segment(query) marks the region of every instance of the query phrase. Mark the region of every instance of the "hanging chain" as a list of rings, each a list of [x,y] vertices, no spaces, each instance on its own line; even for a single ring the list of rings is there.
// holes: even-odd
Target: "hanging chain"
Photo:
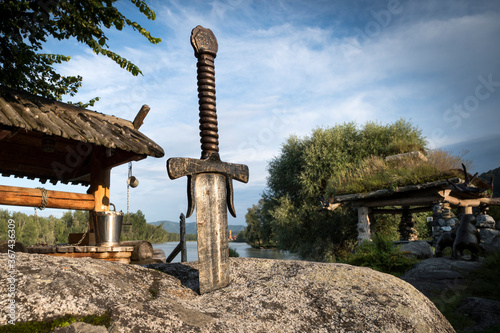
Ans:
[[[130,185],[128,181],[127,182],[127,221],[126,221],[128,224],[130,216],[129,212],[130,200]],[[132,175],[132,162],[129,162],[128,174],[128,178],[129,180]]]

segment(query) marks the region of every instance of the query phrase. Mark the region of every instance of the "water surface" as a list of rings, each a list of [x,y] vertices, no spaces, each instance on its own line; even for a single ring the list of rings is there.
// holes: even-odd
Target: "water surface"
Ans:
[[[297,254],[286,251],[282,251],[274,249],[255,249],[245,243],[230,242],[228,247],[235,249],[239,253],[240,257],[255,258],[277,259],[294,260],[300,260],[300,258]],[[186,242],[187,254],[187,261],[198,261],[197,248],[197,242]],[[163,250],[167,258],[176,246],[177,246],[178,242],[167,242],[160,244],[153,244],[153,248]],[[172,262],[180,262],[180,252]]]

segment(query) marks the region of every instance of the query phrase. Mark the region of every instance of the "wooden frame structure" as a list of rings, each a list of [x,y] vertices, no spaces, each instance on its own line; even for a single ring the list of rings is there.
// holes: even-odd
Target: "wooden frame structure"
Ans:
[[[18,178],[38,179],[43,185],[48,181],[54,185],[59,182],[89,186],[87,193],[75,193],[8,186],[0,186],[0,205],[7,205],[69,209],[90,211],[91,218],[96,218],[93,212],[108,211],[110,204],[110,172],[112,168],[132,161],[138,161],[150,156],[159,158],[164,156],[164,150],[138,130],[150,109],[144,104],[133,122],[116,117],[107,115],[0,86],[0,175],[5,176],[14,176]],[[89,220],[89,231],[94,227]]]
[[[370,240],[371,236],[370,224],[374,214],[399,214],[432,211],[432,207],[436,204],[443,203],[448,203],[451,207],[460,209],[460,213],[467,214],[472,214],[472,207],[479,207],[483,209],[490,205],[500,205],[500,198],[493,198],[489,197],[483,192],[460,191],[458,187],[466,182],[458,178],[451,178],[422,184],[399,187],[395,189],[383,189],[366,193],[360,193],[337,196],[332,198],[327,209],[333,210],[342,205],[350,205],[356,208],[358,212],[358,241]]]

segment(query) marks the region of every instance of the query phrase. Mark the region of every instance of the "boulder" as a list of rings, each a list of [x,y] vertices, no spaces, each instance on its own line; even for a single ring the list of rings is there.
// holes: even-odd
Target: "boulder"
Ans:
[[[463,315],[467,316],[471,318],[476,322],[474,326],[468,327],[464,330],[469,331],[482,331],[493,326],[500,325],[500,302],[498,301],[489,300],[475,297],[467,297],[469,298],[464,298],[457,309],[457,312]]]
[[[488,228],[495,229],[495,220],[489,215],[485,214],[481,214],[476,217],[476,227],[479,228]]]
[[[366,268],[340,264],[241,258],[230,258],[231,283],[228,287],[199,296],[197,263],[157,264],[146,267],[86,258],[55,257],[47,255],[16,253],[16,322],[51,320],[70,314],[77,316],[101,315],[108,311],[111,321],[110,332],[361,332],[454,332],[452,327],[430,300],[409,284],[395,277]],[[0,267],[7,267],[8,259],[6,254],[0,254]],[[0,325],[6,325],[8,319],[5,312],[0,312]],[[9,299],[4,296],[0,301],[0,307],[6,309]],[[6,281],[8,274],[7,270],[0,270],[0,280]],[[7,284],[0,285],[0,294],[7,295]]]
[[[479,229],[479,230],[481,241],[481,243],[485,244],[489,244],[492,243],[493,239],[498,236],[500,235],[500,231],[495,229],[485,228],[484,228]]]
[[[490,253],[495,253],[499,251],[500,249],[500,235],[497,235],[491,239],[488,243],[485,242],[481,244],[481,245],[485,252]],[[496,231],[498,230],[493,230]]]
[[[427,241],[412,241],[410,242],[399,245],[399,246],[402,252],[403,251],[407,252],[412,256],[418,259],[422,259],[431,258],[433,255],[432,247],[430,245]]]
[[[434,299],[438,308],[443,309],[445,305],[455,299],[462,292],[467,288],[467,279],[471,273],[479,268],[484,263],[475,261],[463,261],[453,260],[449,257],[440,257],[438,258],[432,258],[424,260],[414,265],[412,269],[403,274],[400,278],[405,281],[411,284],[429,298]]]

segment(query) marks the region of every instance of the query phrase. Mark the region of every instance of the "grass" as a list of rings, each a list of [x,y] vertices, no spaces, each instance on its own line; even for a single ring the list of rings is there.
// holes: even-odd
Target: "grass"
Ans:
[[[466,282],[466,287],[461,291],[456,291],[456,297],[450,302],[444,303],[437,299],[430,299],[435,303],[446,318],[457,332],[466,332],[463,330],[475,324],[474,320],[456,312],[456,310],[464,298],[473,297],[488,299],[496,301],[500,301],[500,250],[495,253],[488,255],[484,260],[483,265],[477,270],[471,273]],[[481,331],[482,333],[493,332],[500,332],[500,325],[497,325]]]
[[[362,242],[356,249],[354,253],[345,254],[339,261],[345,263],[357,266],[369,267],[375,270],[397,276],[401,275],[412,267],[418,260],[408,256],[408,253],[400,250],[389,237],[376,233],[372,235],[372,242],[366,241]]]
[[[395,189],[402,186],[414,185],[454,177],[463,177],[463,173],[456,170],[461,168],[462,162],[470,166],[470,161],[463,161],[462,157],[454,156],[447,152],[442,150],[434,150],[427,154],[428,162],[413,158],[409,158],[386,162],[383,157],[377,156],[372,156],[364,160],[354,168],[337,174],[330,179],[327,189],[327,196],[355,193],[363,193],[383,189]]]
[[[0,333],[41,333],[50,332],[57,328],[70,326],[72,324],[76,322],[82,322],[94,325],[101,326],[109,327],[111,323],[111,318],[108,312],[106,312],[102,315],[93,315],[82,317],[78,317],[69,315],[49,321],[39,322],[29,322],[17,323],[14,325],[10,325],[0,326]]]

